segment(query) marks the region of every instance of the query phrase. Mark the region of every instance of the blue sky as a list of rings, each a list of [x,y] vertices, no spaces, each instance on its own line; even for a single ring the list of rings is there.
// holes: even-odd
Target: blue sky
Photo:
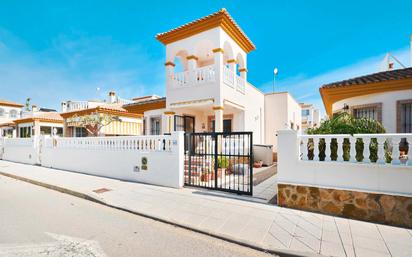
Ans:
[[[23,102],[30,96],[39,106],[57,108],[62,100],[81,100],[102,97],[110,90],[114,90],[123,97],[134,97],[151,93],[164,95],[164,46],[153,38],[157,33],[165,31],[218,10],[225,6],[258,48],[248,56],[248,81],[267,93],[272,90],[272,71],[275,66],[280,70],[276,83],[277,91],[290,91],[298,101],[314,103],[323,109],[318,90],[322,84],[377,71],[386,52],[390,51],[406,65],[410,67],[409,41],[412,30],[412,1],[383,1],[377,0],[349,1],[253,1],[234,0],[230,1],[147,1],[143,3],[136,1],[23,1],[1,0],[0,5],[0,98]],[[97,86],[101,88],[100,93],[96,91]]]

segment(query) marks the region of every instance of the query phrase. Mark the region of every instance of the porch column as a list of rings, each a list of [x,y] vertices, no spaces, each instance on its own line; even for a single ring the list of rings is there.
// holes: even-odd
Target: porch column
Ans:
[[[241,67],[240,69],[239,67],[240,77],[242,77],[245,81],[247,80],[246,76],[247,78],[247,68],[243,67]]]
[[[173,120],[175,112],[170,111],[166,111],[166,112],[163,113],[166,115],[166,121],[167,125],[166,129],[166,133],[172,133],[174,130],[174,118]]]
[[[215,115],[215,132],[223,132],[223,106],[214,106],[213,108]]]
[[[197,63],[198,57],[194,55],[189,55],[191,56],[187,56],[186,58],[188,61],[188,70],[191,71],[196,69],[197,67]]]
[[[167,88],[169,84],[171,84],[174,72],[174,70],[175,64],[171,61],[169,61],[165,63],[166,73],[166,82],[167,86],[166,86]]]
[[[230,70],[234,72],[236,71],[236,61],[235,59],[231,59],[227,61],[227,63],[229,67]]]

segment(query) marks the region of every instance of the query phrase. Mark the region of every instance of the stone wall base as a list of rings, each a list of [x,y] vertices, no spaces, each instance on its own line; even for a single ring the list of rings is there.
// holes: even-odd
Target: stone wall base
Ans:
[[[278,184],[278,205],[286,207],[316,212],[367,221],[403,227],[412,228],[412,197],[354,191],[306,186],[287,184]]]

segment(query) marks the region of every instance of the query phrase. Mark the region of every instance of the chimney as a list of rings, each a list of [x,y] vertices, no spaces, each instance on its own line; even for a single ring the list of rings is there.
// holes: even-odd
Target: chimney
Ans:
[[[37,105],[32,105],[32,112],[37,112],[38,110]]]
[[[67,110],[67,103],[66,102],[62,102],[61,105],[61,110],[62,112],[66,112]]]
[[[109,94],[109,103],[115,103],[116,101],[116,93],[114,91],[110,91]]]

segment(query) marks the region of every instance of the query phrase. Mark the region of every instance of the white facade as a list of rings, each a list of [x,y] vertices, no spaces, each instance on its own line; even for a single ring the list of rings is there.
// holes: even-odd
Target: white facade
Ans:
[[[265,144],[273,145],[274,152],[278,150],[278,143],[277,135],[278,131],[283,129],[288,128],[301,132],[301,108],[299,104],[289,93],[285,92],[277,93],[266,94],[265,97]]]
[[[320,110],[315,108],[313,104],[309,104],[303,103],[299,105],[301,105],[301,127],[303,131],[304,131],[309,128],[313,128],[319,126],[321,121],[320,116]]]
[[[368,108],[375,106],[380,114],[381,123],[385,128],[387,133],[397,133],[397,119],[399,111],[397,107],[397,102],[405,100],[412,100],[412,89],[409,90],[393,91],[381,93],[378,93],[360,96],[345,99],[337,102],[332,105],[332,109],[334,113],[344,110],[345,104],[353,113],[353,109],[362,108]]]
[[[13,125],[12,124],[13,120],[18,119],[21,117],[22,113],[22,107],[19,107],[7,105],[2,105],[0,102],[0,137],[14,137],[16,136],[16,132]]]

